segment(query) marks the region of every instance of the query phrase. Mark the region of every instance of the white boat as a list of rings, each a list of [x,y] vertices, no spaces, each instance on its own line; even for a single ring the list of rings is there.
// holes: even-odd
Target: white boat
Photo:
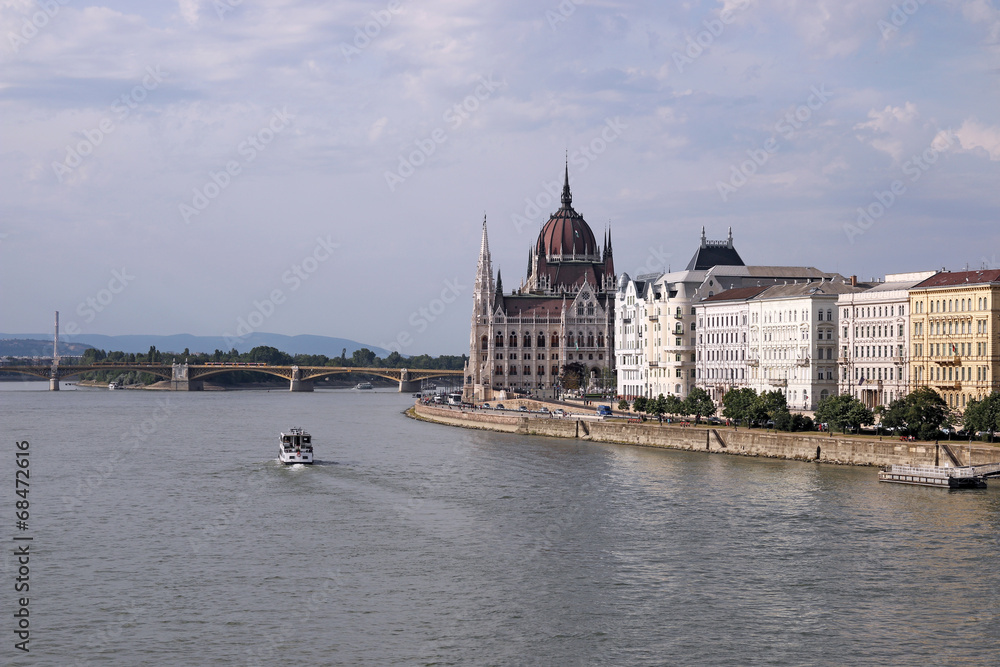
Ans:
[[[313,448],[310,435],[300,428],[291,428],[288,433],[281,432],[279,443],[279,460],[285,464],[313,464]]]
[[[115,390],[120,388],[120,385],[116,382],[113,382],[109,383],[108,388],[110,390]]]
[[[374,388],[372,384],[368,382],[362,382],[356,385],[355,389],[360,390],[373,390]]]

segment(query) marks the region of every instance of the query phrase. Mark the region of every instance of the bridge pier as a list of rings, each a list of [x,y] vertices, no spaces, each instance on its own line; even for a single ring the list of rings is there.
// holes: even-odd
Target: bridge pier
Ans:
[[[411,380],[409,370],[403,367],[400,371],[399,393],[410,392],[416,392],[420,391],[421,385],[421,380]]]
[[[173,391],[203,391],[203,382],[199,380],[190,380],[188,364],[186,363],[182,365],[174,363],[172,366],[172,372],[170,389]]]
[[[51,378],[49,381],[50,386],[49,387],[49,391],[56,391],[60,390],[59,382],[59,378]]]
[[[298,366],[292,366],[292,377],[290,381],[290,392],[314,392],[313,380],[302,380],[302,373]]]

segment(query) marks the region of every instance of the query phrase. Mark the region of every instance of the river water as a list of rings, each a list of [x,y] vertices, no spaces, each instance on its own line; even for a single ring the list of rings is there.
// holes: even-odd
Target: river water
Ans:
[[[875,470],[488,433],[421,423],[401,415],[410,397],[383,391],[265,392],[33,391],[44,383],[4,383],[0,388],[4,537],[31,535],[30,655],[14,650],[15,566],[9,547],[1,561],[4,657],[16,665],[987,665],[1000,660],[1000,483],[985,491],[954,492],[876,483]],[[284,467],[276,461],[276,435],[291,426],[304,426],[315,438],[317,466]],[[30,530],[14,531],[14,461],[16,440],[30,441]]]

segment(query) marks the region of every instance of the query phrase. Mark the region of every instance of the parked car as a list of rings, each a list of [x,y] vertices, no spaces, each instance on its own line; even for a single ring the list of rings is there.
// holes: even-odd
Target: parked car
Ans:
[[[549,412],[548,408],[544,406],[543,406],[537,411],[540,413],[548,414]]]
[[[519,405],[518,411],[528,412],[528,408],[526,406],[522,405],[520,407]]]
[[[554,416],[559,417],[563,417],[567,414],[564,410],[560,408],[561,409],[556,409],[553,413]]]
[[[713,416],[707,419],[707,423],[715,425],[720,425],[724,423],[725,422],[721,419]]]
[[[487,403],[483,403],[481,406],[482,409],[492,409],[490,403],[486,402]]]
[[[597,408],[596,413],[601,416],[612,416],[612,411],[610,406],[604,405],[598,405]]]
[[[496,409],[499,410],[505,410],[505,406],[501,403],[499,404],[497,404]]]

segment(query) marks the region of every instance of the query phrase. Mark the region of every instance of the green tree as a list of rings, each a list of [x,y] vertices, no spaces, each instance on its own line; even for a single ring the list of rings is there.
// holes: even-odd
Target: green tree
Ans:
[[[264,363],[270,365],[291,365],[293,361],[292,357],[286,353],[281,351],[276,348],[268,346],[259,346],[250,350],[246,356],[246,361],[257,363]]]
[[[662,420],[662,416],[666,413],[667,407],[667,400],[661,392],[657,398],[647,400],[647,412],[648,412],[659,420]]]
[[[848,394],[841,394],[821,400],[816,411],[816,420],[829,423],[832,429],[837,428],[846,433],[847,426],[859,429],[861,425],[871,425],[874,421],[874,415],[861,401]]]
[[[634,412],[648,412],[648,405],[647,407],[648,399],[643,396],[638,396],[633,399],[632,405]]]
[[[669,415],[678,415],[682,413],[684,409],[684,404],[675,394],[670,394],[665,397],[664,406],[665,413]]]
[[[748,421],[751,417],[753,413],[753,407],[758,398],[757,392],[751,388],[738,388],[728,391],[723,398],[723,416],[738,422]]]
[[[685,414],[691,414],[695,415],[695,423],[698,424],[702,416],[713,416],[716,410],[716,406],[706,391],[699,387],[694,387],[683,402]]]
[[[354,367],[371,367],[375,364],[376,354],[368,348],[361,348],[353,353],[351,360]],[[419,366],[413,365],[414,368]]]
[[[994,434],[1000,427],[1000,393],[995,391],[980,400],[973,399],[967,406],[963,416],[963,425],[966,430],[987,433],[990,441],[992,442]]]
[[[621,398],[618,403],[618,409],[621,411],[627,411],[629,408],[629,403],[627,399]]]

